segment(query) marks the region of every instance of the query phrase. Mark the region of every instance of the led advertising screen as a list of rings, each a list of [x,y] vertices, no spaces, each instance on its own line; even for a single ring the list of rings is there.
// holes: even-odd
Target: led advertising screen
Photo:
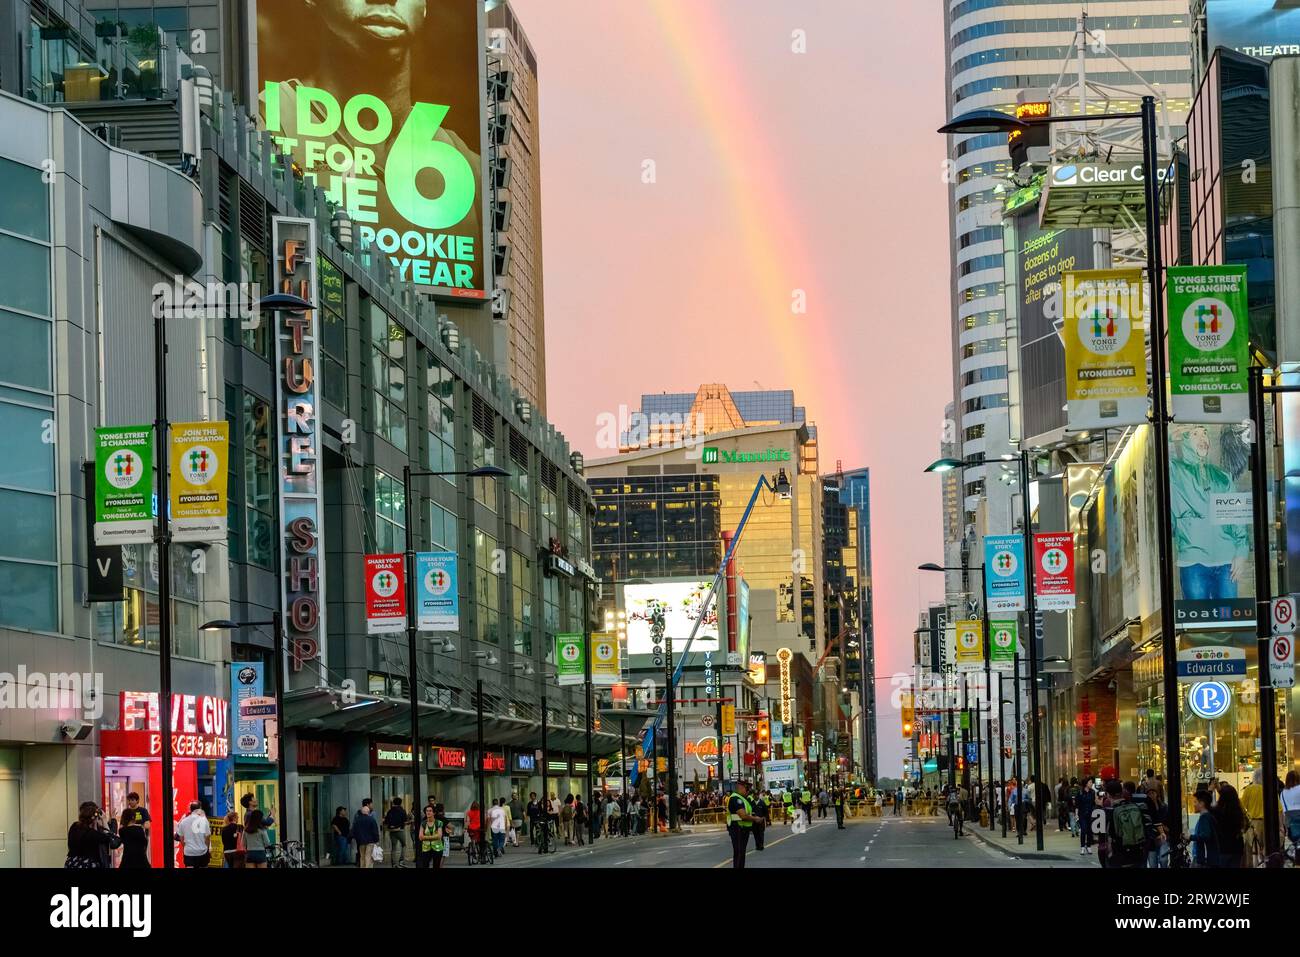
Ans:
[[[627,618],[626,632],[628,655],[651,655],[655,646],[664,647],[662,640],[655,642],[656,635],[672,639],[674,656],[681,655],[710,588],[711,581],[661,582],[649,584],[629,584],[624,586],[624,606]],[[717,651],[719,647],[718,603],[716,595],[691,647],[691,652]]]
[[[1300,8],[1273,0],[1209,0],[1205,6],[1209,52],[1220,46],[1260,59],[1269,60],[1276,56],[1300,54]]]
[[[358,242],[389,258],[398,278],[429,294],[486,300],[489,294],[484,242],[482,49],[481,0],[398,0],[383,4],[315,0],[309,6],[296,0],[262,1],[257,10],[259,108],[262,125],[305,177],[310,177],[352,216]]]

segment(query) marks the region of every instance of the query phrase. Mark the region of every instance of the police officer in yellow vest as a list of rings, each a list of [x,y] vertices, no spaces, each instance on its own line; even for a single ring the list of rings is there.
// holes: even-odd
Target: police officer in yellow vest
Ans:
[[[753,808],[748,796],[749,787],[748,782],[742,779],[736,782],[736,788],[727,801],[727,825],[733,848],[733,868],[744,868],[747,845],[754,823]]]

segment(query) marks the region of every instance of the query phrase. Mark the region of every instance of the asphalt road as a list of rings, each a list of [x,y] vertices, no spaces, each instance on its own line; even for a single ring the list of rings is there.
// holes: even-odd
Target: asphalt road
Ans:
[[[1086,861],[1021,860],[968,834],[956,840],[944,817],[892,817],[848,819],[844,830],[837,830],[833,817],[815,818],[804,833],[795,833],[789,824],[768,827],[765,851],[756,852],[752,839],[748,846],[746,868],[813,868],[817,867],[870,868],[978,868],[1069,867],[1086,866]],[[649,867],[718,868],[731,867],[730,839],[724,830],[712,829],[680,834],[602,839],[587,847],[563,848],[543,856],[527,845],[509,851],[493,868],[640,868]],[[464,866],[463,854],[449,862],[449,866]]]

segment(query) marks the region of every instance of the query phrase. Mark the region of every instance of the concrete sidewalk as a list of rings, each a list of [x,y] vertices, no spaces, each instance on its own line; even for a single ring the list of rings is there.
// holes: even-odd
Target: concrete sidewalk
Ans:
[[[1002,822],[997,818],[992,829],[967,822],[965,830],[996,849],[1015,857],[1026,859],[1087,861],[1096,862],[1094,844],[1094,856],[1080,855],[1080,839],[1067,831],[1058,831],[1054,819],[1043,833],[1044,845],[1042,852],[1037,850],[1036,834],[1032,831],[1025,832],[1023,844],[1018,841],[1015,829],[1015,820],[1008,818],[1006,838],[1002,837]]]

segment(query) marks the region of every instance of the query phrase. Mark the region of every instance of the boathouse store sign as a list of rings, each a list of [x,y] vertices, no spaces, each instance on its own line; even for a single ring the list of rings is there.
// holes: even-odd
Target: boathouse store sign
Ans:
[[[488,298],[483,230],[483,43],[482,0],[316,3],[263,0],[257,6],[260,120],[280,150],[353,218],[359,241],[388,256],[398,278],[434,295],[482,300]]]
[[[271,314],[275,324],[276,368],[279,379],[278,438],[279,470],[281,598],[290,666],[297,673],[308,663],[324,657],[325,605],[322,599],[325,588],[324,549],[319,535],[323,508],[320,468],[319,380],[319,333],[316,310],[303,313],[282,312]],[[272,225],[277,291],[295,294],[311,302],[317,288],[315,222],[305,218],[275,217]]]

